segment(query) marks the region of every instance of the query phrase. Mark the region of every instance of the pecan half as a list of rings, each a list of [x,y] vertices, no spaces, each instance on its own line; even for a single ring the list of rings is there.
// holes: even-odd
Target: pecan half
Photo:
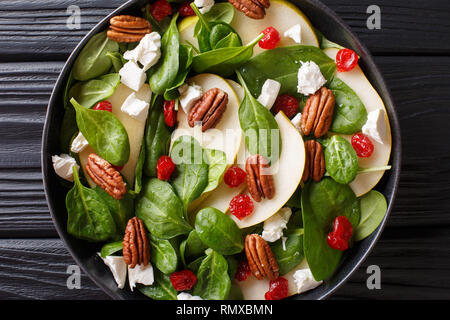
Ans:
[[[261,280],[267,277],[271,280],[276,280],[279,276],[279,267],[275,257],[270,247],[264,239],[260,236],[256,234],[251,234],[246,236],[245,243],[245,251],[247,258],[251,271],[255,277],[259,280]]]
[[[270,173],[270,169],[268,161],[262,156],[258,155],[253,155],[247,159],[245,168],[247,173],[247,185],[249,193],[256,202],[260,202],[263,198],[272,199],[275,194],[275,188],[274,184],[273,177]]]
[[[188,122],[190,127],[194,127],[196,122],[202,122],[202,133],[209,129],[215,127],[220,120],[222,116],[226,110],[228,103],[228,94],[222,90],[218,88],[213,88],[204,93],[200,100],[198,100],[191,110],[188,115]]]
[[[133,268],[137,265],[148,265],[150,258],[150,245],[147,236],[143,221],[136,216],[128,221],[123,241],[123,257],[126,264]]]
[[[325,163],[322,145],[318,142],[314,140],[309,140],[305,142],[305,166],[303,175],[302,180],[304,182],[308,181],[310,177],[316,182],[321,180],[325,173]]]
[[[127,15],[120,15],[114,17],[110,19],[110,27],[107,32],[107,37],[112,40],[117,42],[128,43],[135,42],[139,42],[144,36],[152,31],[152,27],[150,23],[145,19],[138,17],[131,16]]]
[[[125,182],[120,174],[117,170],[113,168],[111,164],[96,154],[92,153],[88,157],[86,168],[88,174],[97,185],[103,189],[110,195],[114,198],[119,200],[123,198],[127,191]]]
[[[301,122],[302,134],[307,135],[314,133],[315,138],[319,138],[327,133],[330,127],[332,122],[335,104],[335,98],[332,91],[322,86],[322,88],[309,97],[303,110]]]
[[[247,16],[253,19],[263,19],[265,15],[265,9],[270,7],[270,1],[268,0],[229,0],[230,3],[238,10],[242,12]]]

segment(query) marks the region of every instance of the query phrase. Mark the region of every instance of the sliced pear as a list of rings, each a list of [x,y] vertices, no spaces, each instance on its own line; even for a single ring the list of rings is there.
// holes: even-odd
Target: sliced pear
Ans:
[[[258,280],[252,275],[242,282],[238,281],[235,282],[241,289],[245,300],[265,300],[264,294],[269,290],[269,285],[270,281],[266,278],[262,280]],[[288,296],[291,296],[297,294],[297,288],[293,276],[297,270],[304,269],[308,267],[305,258],[301,264],[296,267],[284,276],[282,277],[288,280]]]
[[[240,220],[233,216],[231,216],[236,223],[241,228],[246,228],[262,222],[266,220],[279,211],[285,205],[297,188],[300,183],[303,173],[305,162],[305,150],[303,140],[300,134],[288,118],[284,114],[283,112],[279,112],[275,117],[280,129],[280,133],[282,141],[282,149],[279,160],[275,164],[271,166],[274,182],[276,192],[274,197],[269,200],[264,198],[260,203],[254,202],[255,208],[253,213],[242,220]]]
[[[188,80],[188,83],[194,83],[202,87],[205,92],[210,89],[215,88],[219,88],[228,94],[228,104],[225,112],[217,126],[202,133],[200,125],[193,128],[189,126],[186,113],[180,107],[178,114],[178,125],[172,136],[172,143],[179,137],[185,135],[193,136],[200,143],[203,148],[218,150],[225,152],[227,159],[227,163],[230,165],[234,163],[242,141],[242,132],[240,125],[238,113],[240,101],[236,93],[226,80],[214,74],[200,74]]]
[[[297,44],[290,38],[284,37],[284,32],[296,24],[301,24],[301,44],[306,45],[310,45],[318,47],[319,43],[312,24],[302,11],[301,11],[294,5],[286,1],[280,0],[272,0],[270,8],[266,10],[266,15],[264,19],[258,20],[250,19],[241,12],[235,9],[235,15],[231,25],[235,29],[242,39],[244,45],[254,40],[264,29],[271,26],[279,31],[281,38],[279,46],[287,46]],[[194,29],[198,19],[197,17],[187,17],[179,24],[180,38],[182,42],[188,42],[198,47],[197,39],[194,36]],[[254,50],[255,55],[265,50],[256,45]]]
[[[130,188],[132,188],[134,184],[136,167],[141,149],[145,128],[145,123],[139,121],[131,117],[127,114],[121,111],[121,108],[124,102],[134,91],[121,83],[111,97],[107,99],[112,105],[112,112],[121,122],[124,126],[128,134],[130,145],[130,158],[121,171],[121,173],[125,178]],[[137,97],[143,101],[150,102],[152,93],[149,85],[145,84],[136,94]],[[96,153],[90,146],[78,154],[84,171],[87,162],[87,158],[90,153]],[[95,186],[94,182],[89,177],[85,172],[88,182],[91,187]]]
[[[357,66],[351,72],[336,72],[335,76],[346,83],[359,97],[365,106],[368,112],[380,109],[384,110],[386,125],[386,135],[383,145],[371,138],[374,145],[374,151],[371,157],[367,158],[359,158],[359,167],[364,168],[369,168],[382,167],[388,165],[392,147],[392,141],[391,130],[385,106],[380,96],[370,83],[359,66]],[[375,187],[384,174],[384,171],[375,171],[377,172],[363,173],[358,175],[350,185],[357,197],[364,195]],[[330,48],[323,51],[331,58],[335,59],[338,49]],[[352,136],[346,135],[341,135],[345,138],[350,141]]]

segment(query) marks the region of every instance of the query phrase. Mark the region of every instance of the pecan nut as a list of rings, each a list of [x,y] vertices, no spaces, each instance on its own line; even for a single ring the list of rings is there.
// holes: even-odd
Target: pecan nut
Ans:
[[[120,15],[114,17],[110,19],[110,26],[107,32],[107,37],[112,40],[118,42],[124,43],[139,42],[144,36],[152,31],[152,27],[150,23],[145,19],[128,15]]]
[[[145,266],[149,264],[150,256],[150,244],[146,232],[143,221],[136,216],[128,221],[123,241],[123,257],[126,264],[133,268],[137,265],[143,265]]]
[[[308,135],[314,133],[315,138],[318,138],[326,134],[330,127],[332,122],[335,104],[335,97],[332,91],[322,86],[322,88],[309,97],[303,110],[301,121],[301,128],[304,135]]]
[[[314,140],[309,140],[305,142],[305,166],[302,181],[305,182],[312,178],[316,182],[321,180],[325,173],[325,163],[323,150],[322,145],[318,142]]]
[[[260,202],[263,198],[272,199],[275,194],[275,189],[273,177],[270,172],[269,162],[263,156],[257,155],[253,155],[247,159],[245,168],[247,173],[247,185],[249,193],[256,202]]]
[[[245,243],[245,251],[250,268],[253,275],[259,280],[261,280],[267,277],[271,280],[276,280],[279,276],[279,267],[275,257],[270,247],[264,239],[260,236],[256,234],[251,234],[246,236]]]
[[[96,154],[92,153],[88,157],[86,168],[87,173],[96,184],[103,189],[110,195],[114,198],[118,200],[123,198],[127,191],[126,184],[120,174],[117,170],[113,168],[111,164]]]
[[[269,8],[270,6],[270,1],[268,0],[229,0],[230,3],[238,10],[242,12],[247,16],[253,19],[263,19],[266,13],[265,14],[265,9]]]
[[[204,93],[200,100],[197,101],[191,110],[188,115],[188,122],[190,127],[194,127],[197,122],[202,122],[202,132],[204,132],[211,128],[215,127],[220,120],[222,116],[225,112],[228,104],[228,94],[222,90],[218,88],[213,88]]]

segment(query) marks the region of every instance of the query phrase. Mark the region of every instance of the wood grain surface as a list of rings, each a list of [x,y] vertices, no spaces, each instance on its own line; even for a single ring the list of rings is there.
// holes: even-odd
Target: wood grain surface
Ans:
[[[446,0],[421,1],[377,0],[382,12],[382,29],[370,31],[366,27],[366,8],[373,3],[368,0],[323,0],[344,19],[373,53],[394,98],[402,128],[403,160],[400,190],[387,228],[367,261],[337,293],[332,299],[412,299],[416,298],[445,299],[450,298],[450,159],[450,31],[450,2]],[[40,167],[40,148],[41,136],[48,100],[59,72],[75,45],[95,24],[125,0],[74,0],[34,1],[2,0],[0,8],[0,299],[109,299],[86,275],[82,277],[80,290],[67,290],[67,267],[75,263],[58,237],[49,214],[42,186]],[[373,264],[380,266],[382,273],[382,290],[368,290],[366,286],[366,267]],[[80,30],[68,30],[66,26],[68,5],[79,5],[82,11],[82,25]]]

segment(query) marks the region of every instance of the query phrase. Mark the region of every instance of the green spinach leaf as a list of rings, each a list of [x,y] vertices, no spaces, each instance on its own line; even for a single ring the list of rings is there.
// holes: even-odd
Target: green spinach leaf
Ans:
[[[329,88],[334,94],[336,102],[333,121],[330,130],[333,132],[343,134],[353,134],[361,131],[362,127],[367,122],[367,111],[361,100],[351,88],[335,76],[328,86]]]
[[[325,161],[325,166],[328,174],[337,182],[343,184],[347,184],[354,180],[358,172],[358,156],[350,143],[342,137],[338,135],[334,135],[329,141],[324,153]]]
[[[75,109],[76,113],[76,118],[79,129],[90,145],[97,153],[101,157],[113,165],[118,166],[124,165],[129,160],[130,150],[130,145],[127,132],[122,124],[115,115],[107,111],[100,111],[87,109],[79,104],[76,100],[72,98],[71,102]]]
[[[112,73],[100,77],[100,78],[91,80],[84,82],[79,82],[72,87],[69,94],[70,98],[74,98],[78,103],[87,108],[92,108],[97,102],[103,101],[112,96],[116,89],[120,83],[120,75],[117,73]]]
[[[303,236],[302,234],[291,232],[293,233],[285,234],[287,238],[285,245],[286,250],[283,249],[283,243],[281,239],[274,243],[271,247],[275,257],[278,263],[280,276],[282,276],[288,273],[294,268],[300,264],[304,257],[303,250]]]
[[[123,241],[116,241],[118,242],[114,242],[106,244],[102,247],[101,252],[101,257],[103,258],[107,258],[105,257],[110,256],[122,250],[123,250]]]
[[[119,52],[107,52],[106,54],[111,60],[115,73],[118,73],[127,62],[123,57],[123,55]]]
[[[66,200],[66,206],[68,214],[67,228],[68,233],[80,239],[96,242],[104,241],[109,239],[115,235],[116,231],[116,225],[108,207],[100,196],[93,190],[82,185],[79,179],[78,171],[73,169],[74,183],[74,187],[67,193]]]
[[[226,155],[223,151],[217,150],[208,149],[204,149],[204,154],[206,157],[207,164],[209,165],[208,176],[208,184],[203,193],[209,192],[215,190],[219,184],[222,180],[226,170],[228,166],[227,162]]]
[[[178,74],[174,82],[171,87],[166,90],[164,94],[164,99],[168,101],[175,100],[180,96],[178,88],[184,84],[187,76],[189,74],[191,65],[193,60],[194,52],[193,48],[189,46],[184,44],[180,44],[179,55],[180,58]]]
[[[224,255],[231,255],[239,253],[244,249],[244,240],[241,232],[237,225],[229,216],[214,208],[205,208],[198,212],[195,222],[195,229],[202,242],[210,248]]]
[[[139,291],[150,298],[154,300],[177,300],[178,293],[173,287],[171,283],[169,275],[163,273],[156,269],[154,269],[154,278],[155,282],[150,286],[145,286],[138,284],[137,287]]]
[[[373,233],[378,227],[386,214],[387,210],[387,202],[383,194],[375,190],[371,190],[370,192],[365,195],[360,199],[361,211],[361,220],[358,226],[355,231],[355,241],[360,241],[364,239]]]
[[[281,152],[282,144],[279,127],[272,113],[260,103],[256,100],[249,90],[245,81],[238,71],[237,75],[244,89],[245,93],[244,99],[242,101],[239,110],[239,117],[241,129],[243,130],[247,149],[251,155],[258,154],[263,156],[270,161],[269,162],[273,163],[278,159]],[[273,136],[277,140],[271,140]],[[273,146],[276,150],[271,150]]]
[[[215,49],[229,47],[238,47],[242,46],[242,41],[239,36],[232,27],[227,24],[222,23],[218,23],[212,27],[211,32],[209,38],[210,45],[212,49]],[[229,36],[233,36],[232,43],[234,45],[227,46],[225,41],[221,43],[221,41]]]
[[[196,259],[190,263],[188,264],[187,268],[193,272],[193,273],[197,274],[201,264],[206,257],[205,255],[202,256]]]
[[[169,240],[160,239],[154,236],[150,236],[151,251],[150,249],[152,263],[162,272],[165,274],[170,274],[176,270],[178,265],[178,259],[177,252]]]
[[[227,298],[230,292],[231,282],[228,272],[228,265],[226,259],[220,254],[212,250],[211,250],[201,264],[198,271],[197,276],[198,280],[193,289],[193,295],[199,296],[206,300],[223,300]]]
[[[141,192],[142,188],[143,169],[144,167],[146,157],[145,136],[144,139],[139,156],[135,171],[135,179],[134,190],[130,191],[133,195],[137,195]]]
[[[181,201],[175,193],[172,187],[168,182],[162,181],[156,178],[152,178],[144,182],[143,188],[141,195],[136,204],[136,216],[143,220],[147,228],[151,234],[159,238],[166,239],[170,239],[182,234],[187,234],[193,229],[186,221],[183,216],[183,206]]]
[[[229,47],[237,47],[242,46],[242,41],[237,33],[231,33],[229,34],[220,40],[215,43],[214,49],[224,48]]]
[[[211,10],[204,14],[203,15],[206,20],[213,22],[221,22],[229,24],[231,23],[234,17],[235,11],[233,5],[227,2],[223,2],[221,3],[216,3],[211,9]]]
[[[331,231],[334,221],[337,216],[345,216],[350,220],[355,230],[359,222],[361,213],[359,201],[349,186],[340,184],[329,178],[324,178],[318,183],[314,182],[308,183],[302,191],[302,207],[304,231],[303,243],[305,256],[314,278],[319,281],[328,278],[334,271],[338,265],[342,255],[342,251],[336,250],[330,247],[327,242],[327,235]]]
[[[204,254],[204,252],[208,247],[202,241],[198,235],[197,231],[195,229],[190,232],[190,233],[187,239],[186,238],[185,257],[189,259],[196,258]]]
[[[85,81],[96,78],[106,73],[112,67],[112,61],[107,55],[108,52],[116,52],[120,49],[118,43],[107,38],[106,31],[93,36],[82,50],[75,62],[73,68],[73,76],[75,80]]]

